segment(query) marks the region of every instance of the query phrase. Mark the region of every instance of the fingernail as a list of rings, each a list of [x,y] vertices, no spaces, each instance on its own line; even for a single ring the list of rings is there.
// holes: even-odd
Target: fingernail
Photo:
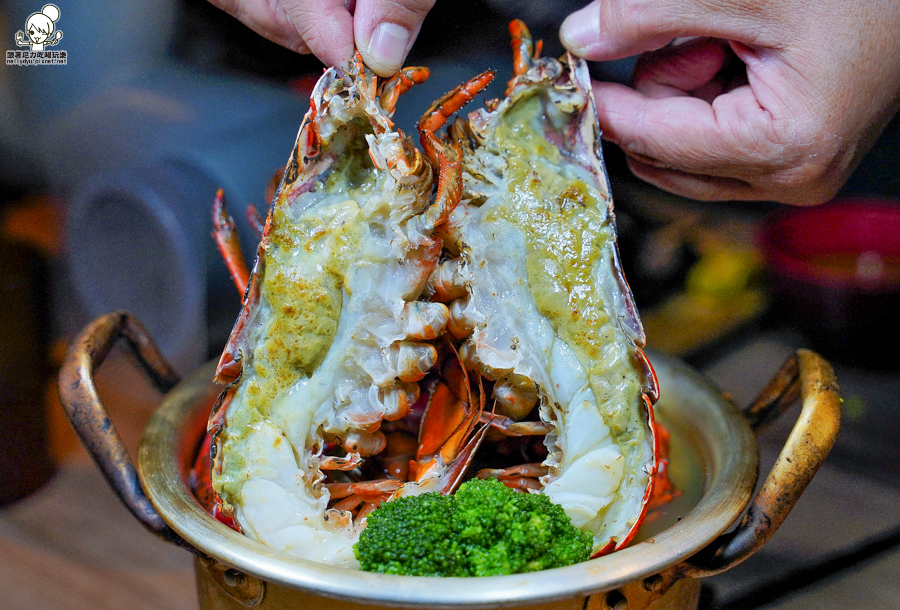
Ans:
[[[599,40],[600,14],[599,16],[600,3],[595,1],[583,8],[569,15],[564,21],[560,29],[560,39],[564,46],[575,54],[579,54]]]
[[[395,71],[400,68],[406,54],[406,49],[410,36],[409,30],[399,25],[385,21],[376,27],[370,40],[367,49],[370,61],[381,64],[379,67]]]

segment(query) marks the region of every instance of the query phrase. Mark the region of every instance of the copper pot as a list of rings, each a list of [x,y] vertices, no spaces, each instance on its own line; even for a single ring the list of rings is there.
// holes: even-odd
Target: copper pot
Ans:
[[[119,312],[99,317],[83,331],[68,356],[59,378],[62,402],[75,429],[126,506],[151,532],[194,552],[200,605],[205,610],[256,607],[269,610],[293,608],[470,608],[649,609],[697,607],[700,578],[727,570],[759,549],[784,520],[834,443],[840,423],[839,391],[832,367],[817,354],[802,349],[790,358],[753,404],[740,411],[703,377],[679,361],[657,354],[652,357],[662,391],[656,414],[695,448],[703,477],[695,504],[677,523],[619,552],[572,566],[528,574],[464,579],[381,575],[320,564],[283,555],[220,524],[199,507],[185,481],[204,431],[209,409],[221,389],[212,382],[214,363],[208,364],[181,383],[141,327],[128,313]],[[107,416],[91,377],[119,336],[126,338],[155,383],[168,393],[144,430],[136,470]],[[801,396],[802,412],[777,461],[755,498],[759,449],[753,431],[782,412]],[[734,530],[725,533],[747,508],[746,514]]]

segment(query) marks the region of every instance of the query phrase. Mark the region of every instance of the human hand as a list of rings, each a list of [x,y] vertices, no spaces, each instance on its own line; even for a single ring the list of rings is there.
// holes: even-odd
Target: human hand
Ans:
[[[327,65],[339,66],[350,60],[356,44],[367,66],[380,76],[390,76],[400,68],[416,37],[423,21],[436,0],[209,0],[213,4],[229,13],[263,36],[299,53],[312,53]]]
[[[840,0],[721,0],[597,0],[566,18],[560,33],[563,44],[574,53],[592,60],[609,60],[645,53],[638,61],[631,88],[612,83],[596,83],[594,89],[600,125],[605,137],[623,147],[634,175],[667,190],[701,200],[770,200],[806,206],[826,201],[836,193],[900,104],[900,4],[894,0],[847,2]],[[676,37],[703,37],[679,46],[666,46]]]

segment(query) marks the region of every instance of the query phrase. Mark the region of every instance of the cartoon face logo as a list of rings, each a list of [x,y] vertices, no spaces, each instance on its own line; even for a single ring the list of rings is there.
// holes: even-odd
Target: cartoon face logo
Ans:
[[[60,18],[60,9],[51,3],[43,7],[41,12],[30,15],[26,22],[27,35],[30,42],[25,40],[25,34],[21,31],[16,32],[16,42],[18,46],[30,46],[32,51],[43,51],[45,46],[54,46],[61,40],[63,35],[61,31],[55,31],[55,22]]]

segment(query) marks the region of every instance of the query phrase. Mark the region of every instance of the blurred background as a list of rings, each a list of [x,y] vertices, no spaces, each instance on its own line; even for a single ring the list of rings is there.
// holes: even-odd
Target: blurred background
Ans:
[[[223,188],[250,260],[256,247],[244,210],[250,205],[265,214],[265,185],[287,159],[321,64],[272,44],[203,0],[98,0],[90,3],[58,1],[66,66],[0,66],[0,368],[0,605],[4,608],[196,608],[189,554],[152,539],[119,505],[81,450],[58,406],[53,379],[69,342],[86,323],[101,313],[123,308],[136,313],[180,372],[187,374],[220,351],[241,304],[211,238],[210,210],[216,188]],[[744,565],[706,582],[703,608],[897,606],[900,580],[899,429],[900,363],[900,119],[894,119],[833,204],[804,213],[771,203],[698,203],[668,194],[632,178],[619,149],[603,148],[615,198],[622,257],[653,349],[680,356],[709,376],[740,405],[747,404],[796,347],[813,347],[835,363],[845,402],[844,428],[831,458],[774,540]],[[563,53],[556,34],[562,19],[582,2],[529,3],[506,0],[441,1],[429,15],[407,63],[431,67],[432,77],[403,98],[396,121],[408,134],[429,102],[486,67],[499,71],[488,97],[500,96],[511,69],[507,24],[512,17],[524,19],[551,57]],[[160,399],[124,352],[115,351],[99,374],[102,392],[129,448],[135,450],[144,422]],[[11,0],[0,5],[0,43],[16,51],[14,35],[43,4]],[[782,422],[763,434],[763,470],[769,467],[793,422]],[[628,83],[634,58],[591,66],[595,78]]]

